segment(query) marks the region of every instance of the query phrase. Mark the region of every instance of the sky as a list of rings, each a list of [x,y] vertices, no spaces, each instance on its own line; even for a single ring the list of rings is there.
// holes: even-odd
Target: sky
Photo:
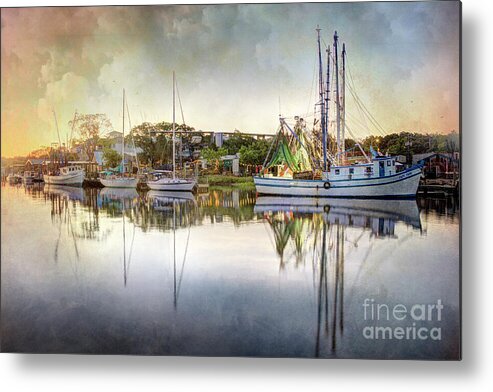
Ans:
[[[357,93],[385,132],[413,131],[446,133],[459,129],[459,64],[460,6],[458,2],[257,4],[97,7],[2,8],[1,16],[1,155],[6,157],[24,154],[58,140],[53,113],[57,115],[62,140],[70,133],[68,123],[77,113],[106,113],[117,131],[122,129],[122,91],[125,87],[132,126],[143,122],[172,121],[172,72],[175,71],[185,122],[200,130],[273,133],[277,130],[279,114],[289,117],[313,112],[316,90],[315,72],[317,64],[316,27],[320,25],[323,45],[331,44],[335,29],[346,46],[348,70]],[[363,137],[372,132],[358,115],[358,110],[348,93],[347,110],[355,137]],[[181,111],[177,109],[177,121],[182,122]]]

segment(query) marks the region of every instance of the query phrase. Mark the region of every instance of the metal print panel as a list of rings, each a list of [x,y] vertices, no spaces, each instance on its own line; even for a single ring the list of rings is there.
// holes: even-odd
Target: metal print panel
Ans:
[[[193,5],[98,7],[2,8],[1,13],[1,135],[2,147],[1,229],[1,352],[275,357],[458,360],[461,354],[460,265],[460,2],[387,2]]]

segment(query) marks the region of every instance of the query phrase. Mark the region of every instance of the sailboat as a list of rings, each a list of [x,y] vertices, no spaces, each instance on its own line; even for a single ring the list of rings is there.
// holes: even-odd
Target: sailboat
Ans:
[[[124,162],[125,158],[125,108],[126,110],[125,101],[125,90],[123,90],[123,115],[122,138],[122,148],[121,175],[111,175],[99,179],[103,186],[113,188],[136,188],[138,183],[138,178],[133,177],[129,176],[125,177],[125,166]]]
[[[67,161],[65,157],[65,164],[66,166],[59,168],[59,170],[46,174],[43,177],[45,183],[49,185],[61,185],[78,186],[82,186],[85,176],[85,170],[81,166],[77,165],[67,165]],[[57,133],[59,141],[59,145],[61,149],[61,143],[57,119],[55,111],[53,111]],[[75,123],[75,117],[74,118],[72,128]]]
[[[162,177],[155,180],[151,180],[147,182],[147,184],[151,190],[174,191],[183,191],[188,192],[192,191],[196,184],[196,181],[193,179],[184,179],[176,177],[176,157],[175,134],[175,130],[176,126],[175,121],[175,95],[176,83],[175,74],[173,71],[173,112],[172,135],[172,145],[173,149],[172,153],[173,157],[173,163],[172,178]]]
[[[337,32],[334,33],[333,56],[335,72],[335,97],[331,98],[330,74],[331,52],[327,50],[327,76],[324,82],[320,38],[320,29],[317,28],[318,57],[319,65],[319,91],[320,99],[317,104],[320,108],[320,122],[323,160],[317,169],[317,160],[311,157],[314,168],[311,177],[296,178],[296,176],[285,171],[274,175],[268,170],[270,165],[265,165],[269,156],[270,150],[264,164],[264,171],[259,175],[254,177],[254,182],[258,193],[268,195],[295,196],[330,197],[383,198],[415,198],[422,171],[422,165],[415,165],[399,172],[395,157],[381,155],[371,148],[372,158],[368,157],[359,143],[356,144],[364,156],[364,161],[351,164],[347,164],[344,136],[345,128],[349,129],[346,124],[345,117],[345,72],[346,50],[343,44],[342,56],[342,76],[339,72],[338,37]],[[289,147],[285,142],[287,137],[291,137],[305,154],[309,154],[313,152],[300,136],[299,132],[295,132],[287,123],[285,118],[280,117],[280,134],[282,138],[277,137],[273,140],[278,142],[278,146],[270,162],[279,163],[279,158],[295,171],[297,162],[292,151],[292,143]],[[337,151],[332,155],[328,150],[328,125],[329,103],[332,99],[335,103],[337,132],[336,139]],[[338,83],[341,75],[343,83]]]

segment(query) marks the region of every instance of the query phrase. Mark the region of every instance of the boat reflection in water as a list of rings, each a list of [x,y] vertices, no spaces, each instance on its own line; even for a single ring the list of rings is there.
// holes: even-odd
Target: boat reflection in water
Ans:
[[[314,357],[335,355],[337,348],[337,339],[342,337],[344,332],[345,296],[345,254],[356,248],[366,233],[369,241],[382,238],[397,239],[394,228],[399,221],[414,230],[421,231],[421,225],[419,211],[415,200],[381,200],[300,198],[261,196],[257,200],[254,210],[263,216],[273,234],[273,242],[280,261],[280,270],[284,270],[293,257],[296,267],[311,261],[315,296],[317,306],[314,351]],[[360,272],[369,254],[370,246],[365,258],[360,264]],[[326,341],[331,353],[323,352],[328,347],[322,344]],[[352,233],[347,232],[352,229]]]
[[[328,199],[256,197],[255,192],[241,189],[211,189],[207,195],[156,191],[138,192],[132,189],[90,189],[35,184],[24,189],[6,185],[2,190],[2,210],[8,230],[2,232],[2,249],[9,257],[2,261],[2,277],[12,284],[2,286],[2,296],[7,299],[2,307],[2,346],[7,351],[58,352],[222,356],[377,358],[455,358],[458,352],[459,314],[458,257],[454,247],[458,238],[459,204],[445,200],[418,200],[419,211],[414,201]],[[364,319],[362,305],[367,297],[388,305],[444,302],[443,340],[439,342],[408,340],[367,340],[361,332],[370,321]],[[391,320],[388,324],[392,328],[402,325]],[[18,244],[29,235],[32,240]]]
[[[146,194],[152,204],[154,211],[166,213],[172,213],[172,233],[173,231],[172,244],[173,274],[173,307],[176,312],[178,305],[178,299],[180,292],[187,255],[188,248],[190,241],[190,235],[193,220],[190,217],[190,208],[196,209],[197,204],[194,195],[190,192],[181,192],[161,191],[151,190]],[[187,229],[186,240],[184,246],[182,261],[180,266],[177,266],[177,243],[176,239],[177,219],[177,214],[180,218],[183,216],[183,212],[189,216],[186,223]],[[179,219],[181,227],[184,224],[183,219]],[[179,277],[177,275],[179,268]]]

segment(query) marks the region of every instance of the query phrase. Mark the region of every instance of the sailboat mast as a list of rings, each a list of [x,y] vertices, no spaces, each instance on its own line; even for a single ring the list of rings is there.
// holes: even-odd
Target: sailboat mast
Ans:
[[[328,132],[329,120],[329,108],[330,86],[330,53],[331,55],[330,49],[330,45],[327,51],[327,67],[326,82],[325,103],[325,120],[326,136]],[[324,161],[324,171],[328,171],[328,168],[327,159],[325,163]],[[327,141],[325,141],[324,144],[325,148],[327,148]]]
[[[334,45],[335,65],[336,87],[336,112],[337,134],[336,138],[337,142],[337,162],[340,162],[341,147],[340,128],[340,115],[341,117],[340,108],[340,102],[339,79],[338,56],[338,40],[337,31],[335,31],[334,36]]]
[[[176,177],[175,162],[175,73],[173,70],[173,98],[172,127],[172,145],[173,165],[173,179],[174,181]]]
[[[125,140],[124,142],[125,123],[125,89],[123,89],[123,108],[122,112],[123,116],[122,133],[122,162],[121,160],[122,168],[122,174],[126,173],[125,172],[124,159],[124,146]]]
[[[346,58],[346,54],[345,43],[343,43],[342,56],[342,100],[341,104],[342,108],[341,129],[342,127],[341,134],[341,143],[343,155],[343,159],[345,159],[345,112],[346,108],[345,106],[345,102],[346,90],[345,92],[346,85],[345,66]]]
[[[320,97],[321,119],[322,140],[323,148],[323,164],[324,170],[326,170],[327,164],[327,135],[325,123],[325,104],[324,91],[323,72],[323,68],[321,52],[320,33],[321,29],[317,26],[317,41],[318,47],[319,69],[319,93]]]
[[[56,127],[58,140],[59,144],[59,153],[58,160],[59,166],[61,162],[62,146],[61,141],[58,124],[56,113],[53,109],[53,113]]]

